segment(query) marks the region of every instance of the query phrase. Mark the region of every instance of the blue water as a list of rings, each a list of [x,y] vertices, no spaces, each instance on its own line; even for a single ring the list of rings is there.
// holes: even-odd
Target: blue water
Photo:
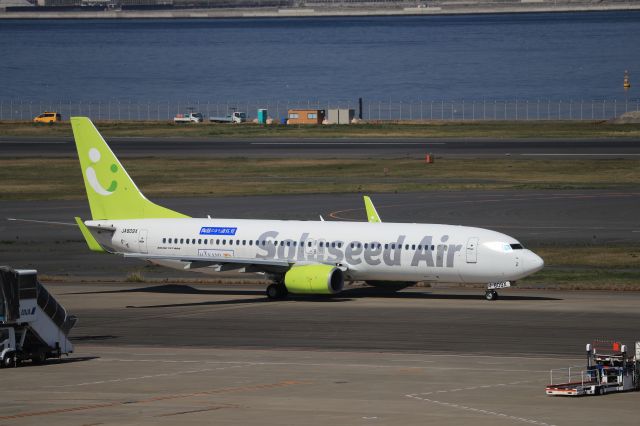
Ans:
[[[127,99],[137,101],[299,99],[354,99],[358,97],[383,100],[448,99],[594,99],[623,97],[622,80],[624,70],[629,68],[633,82],[640,86],[640,12],[455,16],[290,19],[95,21],[90,20],[0,21],[0,99],[89,101],[94,100]]]

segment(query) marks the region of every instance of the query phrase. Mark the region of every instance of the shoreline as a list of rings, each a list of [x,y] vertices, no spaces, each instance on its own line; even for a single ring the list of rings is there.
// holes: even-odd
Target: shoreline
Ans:
[[[0,20],[57,19],[240,19],[262,18],[361,17],[400,16],[470,15],[537,13],[605,12],[622,11],[640,11],[640,4],[617,3],[607,4],[565,4],[557,5],[540,2],[529,3],[525,2],[504,7],[473,5],[460,6],[455,4],[432,7],[365,8],[330,8],[316,9],[307,7],[297,8],[245,8],[223,9],[174,9],[152,10],[118,10],[96,11],[36,11],[30,12],[0,10]]]

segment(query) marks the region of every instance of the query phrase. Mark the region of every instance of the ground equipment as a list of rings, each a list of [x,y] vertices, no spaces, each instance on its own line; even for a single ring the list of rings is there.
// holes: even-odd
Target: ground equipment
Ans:
[[[586,345],[587,359],[587,367],[573,367],[562,369],[550,370],[550,383],[546,388],[546,395],[576,396],[589,395],[601,395],[607,393],[640,390],[640,342],[635,343],[635,356],[627,354],[627,346],[619,342],[609,341],[597,341]]]
[[[68,334],[77,321],[76,316],[68,315],[65,309],[37,279],[37,270],[15,270],[6,266],[0,266],[0,366],[7,367],[16,367],[26,360],[30,360],[34,363],[43,363],[46,359],[66,355],[73,352],[73,346],[68,338]]]

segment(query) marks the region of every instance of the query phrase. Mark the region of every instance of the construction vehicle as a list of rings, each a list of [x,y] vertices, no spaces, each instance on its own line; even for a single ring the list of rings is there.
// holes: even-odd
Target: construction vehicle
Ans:
[[[6,266],[0,266],[0,367],[18,367],[23,361],[30,360],[35,364],[42,364],[49,358],[59,358],[63,355],[67,355],[73,352],[73,346],[68,337],[69,332],[77,322],[77,317],[67,314],[65,309],[37,279],[37,270],[15,270]]]
[[[546,388],[546,395],[576,396],[591,395],[600,395],[608,393],[640,390],[640,342],[635,342],[635,356],[627,354],[627,346],[615,341],[597,341],[586,345],[587,361],[586,369],[582,367],[574,367],[551,370],[550,375],[550,383]]]

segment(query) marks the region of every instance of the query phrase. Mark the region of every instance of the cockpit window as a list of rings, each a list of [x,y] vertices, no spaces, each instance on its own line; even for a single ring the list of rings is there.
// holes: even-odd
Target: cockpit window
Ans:
[[[511,249],[516,250],[521,250],[525,248],[520,244],[510,244]]]

